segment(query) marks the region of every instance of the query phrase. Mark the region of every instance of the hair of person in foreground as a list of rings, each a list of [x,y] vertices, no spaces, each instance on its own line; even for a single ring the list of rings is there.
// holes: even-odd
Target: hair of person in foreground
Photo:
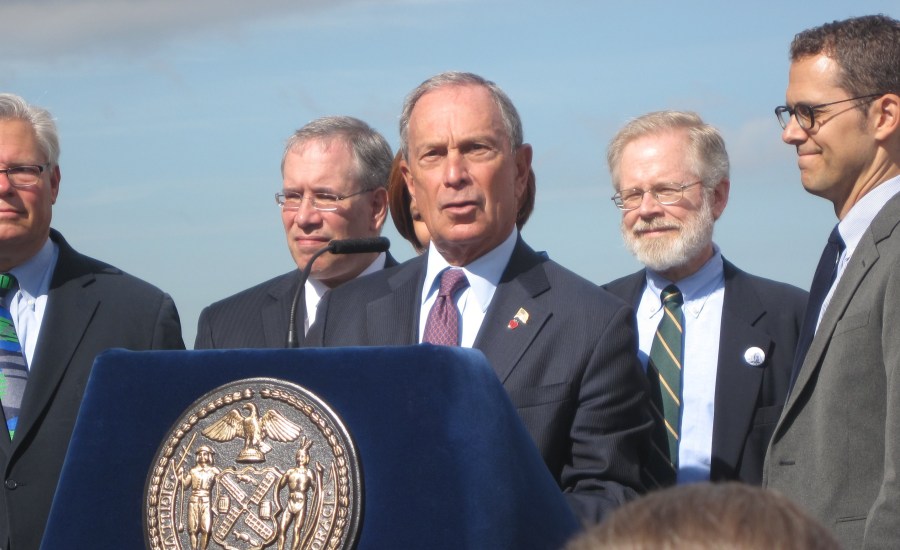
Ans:
[[[571,541],[564,550],[583,550],[606,549],[616,550],[731,549],[764,550],[776,549],[807,550],[840,550],[840,546],[829,531],[787,498],[776,492],[736,482],[688,484],[653,492],[619,508],[602,523],[590,528]]]

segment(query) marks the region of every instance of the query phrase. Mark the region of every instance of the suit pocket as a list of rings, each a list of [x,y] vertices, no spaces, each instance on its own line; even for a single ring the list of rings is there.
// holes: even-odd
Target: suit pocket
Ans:
[[[864,327],[868,325],[869,317],[869,312],[863,312],[846,317],[840,320],[835,327],[834,335],[836,335],[844,333]]]
[[[546,386],[507,389],[507,392],[516,409],[520,409],[542,405],[566,400],[569,396],[570,383],[559,383]]]

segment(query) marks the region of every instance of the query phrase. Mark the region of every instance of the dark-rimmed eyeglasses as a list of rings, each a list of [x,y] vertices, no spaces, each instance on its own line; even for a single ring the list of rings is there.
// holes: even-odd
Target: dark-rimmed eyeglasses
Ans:
[[[303,200],[309,201],[312,207],[319,211],[324,211],[329,212],[337,210],[340,202],[346,199],[369,192],[374,191],[374,189],[366,189],[357,192],[345,195],[338,195],[327,193],[313,193],[308,196],[302,194],[287,192],[289,193],[280,192],[275,195],[276,202],[284,211],[297,211],[301,206]]]
[[[826,107],[852,101],[863,100],[872,100],[885,94],[877,93],[860,96],[837,101],[819,104],[815,105],[797,104],[792,108],[788,106],[779,106],[775,108],[775,113],[782,128],[785,129],[790,123],[791,116],[795,116],[800,127],[805,130],[811,129],[815,124],[815,117],[816,113]]]
[[[620,210],[627,211],[633,210],[639,208],[643,200],[644,194],[650,193],[659,204],[666,205],[671,205],[680,201],[683,197],[684,190],[690,187],[701,184],[702,180],[686,184],[670,183],[666,183],[658,185],[648,190],[634,189],[623,190],[613,195],[611,199]]]
[[[11,186],[20,189],[33,187],[41,181],[41,174],[49,165],[24,165],[11,167],[4,169],[0,169],[0,173],[5,174]]]

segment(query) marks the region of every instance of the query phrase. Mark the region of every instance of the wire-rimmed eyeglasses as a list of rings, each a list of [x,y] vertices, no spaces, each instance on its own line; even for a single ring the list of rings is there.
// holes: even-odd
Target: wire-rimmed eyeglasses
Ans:
[[[635,189],[629,189],[618,192],[610,198],[620,210],[627,211],[633,210],[639,208],[643,200],[644,194],[650,193],[659,204],[666,205],[671,205],[680,201],[683,197],[684,190],[690,187],[701,184],[702,180],[686,184],[670,183],[664,183],[647,190]]]
[[[312,207],[319,211],[324,211],[329,212],[337,210],[340,202],[346,199],[369,192],[374,191],[374,189],[365,189],[357,192],[345,195],[338,195],[327,193],[313,193],[308,196],[302,194],[289,192],[280,192],[275,195],[276,202],[283,210],[290,211],[297,211],[301,206],[303,200],[309,201]]]
[[[823,108],[847,102],[867,99],[870,100],[885,95],[882,93],[859,96],[837,101],[813,105],[808,105],[801,103],[796,104],[793,108],[785,105],[776,107],[775,113],[782,128],[784,129],[789,125],[791,116],[795,116],[800,127],[805,130],[811,129],[815,124],[815,114]]]
[[[49,165],[24,165],[11,167],[4,169],[0,169],[0,173],[6,174],[8,180],[11,186],[20,189],[33,187],[40,182],[42,173]]]

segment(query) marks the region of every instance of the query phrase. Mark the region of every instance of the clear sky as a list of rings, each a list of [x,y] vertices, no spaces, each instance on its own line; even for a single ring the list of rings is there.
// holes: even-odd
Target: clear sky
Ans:
[[[0,90],[18,94],[54,113],[61,133],[63,179],[52,222],[77,250],[115,265],[170,292],[180,311],[186,344],[191,347],[202,307],[293,268],[273,194],[281,188],[279,167],[284,141],[295,129],[318,116],[344,114],[360,117],[379,130],[396,148],[398,115],[404,95],[429,76],[449,69],[476,72],[504,87],[522,114],[526,140],[534,146],[537,193],[536,211],[522,233],[533,247],[594,282],[604,283],[641,267],[622,246],[605,159],[605,146],[620,125],[636,115],[659,109],[692,109],[723,132],[732,160],[730,201],[714,235],[725,256],[744,270],[807,288],[823,245],[836,219],[830,202],[805,194],[799,182],[794,149],[782,143],[773,109],[784,102],[790,39],[803,29],[850,16],[879,13],[900,17],[897,0],[803,2],[446,0],[347,1],[343,0],[2,0],[0,18],[3,22]],[[399,260],[413,256],[412,250],[387,220],[386,233]]]

